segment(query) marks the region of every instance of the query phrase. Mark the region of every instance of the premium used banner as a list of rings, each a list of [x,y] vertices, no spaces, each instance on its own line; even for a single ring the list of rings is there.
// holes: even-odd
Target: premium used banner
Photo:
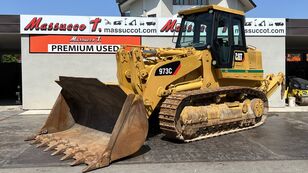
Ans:
[[[116,53],[120,46],[124,44],[131,45],[141,45],[141,40],[140,36],[104,36],[82,35],[30,35],[29,49],[30,53],[100,53],[105,54],[112,53]]]
[[[21,21],[20,30],[21,34],[50,34],[83,35],[119,35],[142,36],[171,36],[178,33],[181,18],[162,18],[140,17],[115,17],[93,16],[61,16],[39,15],[21,15]],[[283,18],[246,18],[245,31],[247,36],[286,36],[286,20]]]

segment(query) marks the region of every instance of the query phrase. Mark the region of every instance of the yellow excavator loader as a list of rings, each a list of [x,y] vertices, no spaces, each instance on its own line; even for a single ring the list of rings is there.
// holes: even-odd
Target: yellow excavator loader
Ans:
[[[179,12],[182,20],[175,48],[157,48],[142,46],[125,45],[117,53],[117,71],[118,85],[105,84],[94,78],[61,77],[57,83],[63,88],[46,122],[39,132],[28,139],[39,147],[47,147],[44,151],[55,150],[51,155],[63,154],[61,160],[74,159],[73,166],[84,163],[88,165],[83,172],[107,166],[113,161],[131,155],[139,150],[146,139],[149,127],[148,118],[158,118],[161,131],[169,138],[188,142],[226,134],[253,128],[263,124],[266,118],[267,99],[284,80],[284,76],[281,72],[276,76],[272,74],[263,77],[261,52],[255,48],[246,46],[244,27],[244,12],[212,5],[194,8]]]

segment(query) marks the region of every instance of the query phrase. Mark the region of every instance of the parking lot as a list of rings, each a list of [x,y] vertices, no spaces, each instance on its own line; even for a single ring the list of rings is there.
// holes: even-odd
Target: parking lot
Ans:
[[[98,170],[102,172],[119,172],[131,169],[135,172],[156,172],[158,169],[161,172],[203,172],[205,168],[211,172],[220,171],[224,172],[276,172],[304,172],[308,167],[308,113],[270,113],[266,122],[263,126],[250,130],[242,132],[209,139],[190,143],[178,143],[165,139],[164,134],[158,134],[148,138],[145,144],[138,153],[130,157],[116,162],[107,168]],[[0,172],[60,172],[77,172],[81,170],[80,166],[74,167],[67,166],[72,160],[64,161],[60,161],[61,156],[50,156],[51,152],[43,152],[43,149],[34,147],[23,141],[26,136],[30,135],[41,126],[48,115],[32,114],[19,114],[24,111],[17,109],[10,110],[2,110],[0,114]]]

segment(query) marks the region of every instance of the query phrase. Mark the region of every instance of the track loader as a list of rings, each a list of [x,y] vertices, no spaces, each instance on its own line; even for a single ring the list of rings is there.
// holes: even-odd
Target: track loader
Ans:
[[[72,165],[87,164],[84,172],[107,166],[114,161],[133,154],[138,151],[146,139],[149,127],[154,128],[154,124],[149,124],[151,118],[158,119],[158,125],[163,133],[170,139],[186,142],[190,142],[253,128],[262,125],[266,118],[265,114],[268,104],[267,98],[283,83],[284,76],[281,72],[277,75],[269,74],[264,79],[263,74],[261,52],[254,47],[246,47],[244,28],[244,12],[212,5],[193,8],[179,12],[182,20],[175,48],[156,48],[143,46],[125,45],[116,54],[118,85],[105,84],[94,78],[62,77],[56,82],[63,88],[57,99],[46,122],[39,132],[28,139],[39,147],[47,147],[45,151],[53,150],[52,155],[63,154],[61,160],[74,159]]]

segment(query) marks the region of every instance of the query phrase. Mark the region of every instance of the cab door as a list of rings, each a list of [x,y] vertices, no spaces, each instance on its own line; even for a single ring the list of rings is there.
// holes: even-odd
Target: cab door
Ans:
[[[245,36],[244,29],[244,17],[242,16],[235,15],[231,15],[231,19],[232,35],[231,55],[233,56],[233,61],[236,62],[243,62],[245,58],[245,54],[247,51]]]
[[[214,64],[216,67],[221,68],[231,68],[232,66],[231,45],[232,47],[231,36],[231,29],[230,14],[221,12],[217,12],[215,18],[215,22],[213,44],[213,50],[212,48],[214,59],[215,59]]]
[[[215,22],[213,42],[213,49],[212,47],[213,55],[215,60],[214,64],[216,68],[233,68],[234,61],[243,61],[245,57],[246,47],[245,37],[244,32],[244,17],[242,16],[232,14],[223,12],[217,12],[215,18]]]

